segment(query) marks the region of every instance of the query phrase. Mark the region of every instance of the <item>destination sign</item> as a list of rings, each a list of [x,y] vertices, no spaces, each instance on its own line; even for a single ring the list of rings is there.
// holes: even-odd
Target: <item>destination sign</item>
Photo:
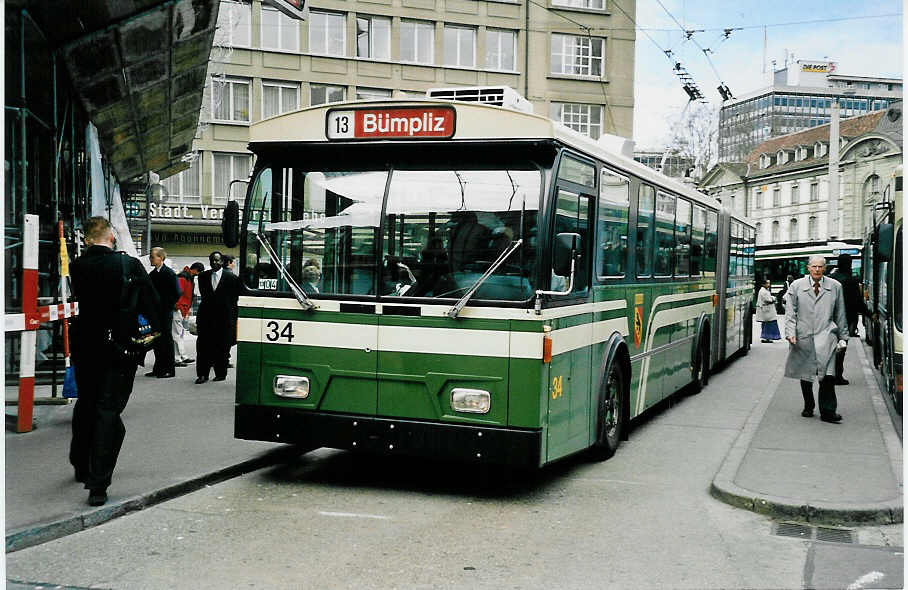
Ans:
[[[333,110],[328,113],[326,123],[326,135],[329,140],[350,139],[399,139],[422,138],[451,138],[455,131],[455,110],[450,107],[405,107],[398,108]]]

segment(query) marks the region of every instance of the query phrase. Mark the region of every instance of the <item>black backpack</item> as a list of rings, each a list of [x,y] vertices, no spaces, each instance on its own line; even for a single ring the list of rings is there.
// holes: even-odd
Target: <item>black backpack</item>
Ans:
[[[152,349],[160,334],[140,311],[139,306],[141,295],[142,285],[129,274],[127,264],[128,255],[120,255],[120,266],[122,274],[122,283],[119,307],[115,312],[116,315],[114,325],[109,334],[109,341],[116,357],[122,362],[132,362],[138,364],[143,362],[145,354]]]

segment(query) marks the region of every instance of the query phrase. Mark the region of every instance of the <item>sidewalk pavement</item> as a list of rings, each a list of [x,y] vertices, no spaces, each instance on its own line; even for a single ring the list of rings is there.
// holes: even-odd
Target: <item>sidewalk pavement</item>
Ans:
[[[227,382],[194,385],[195,367],[178,368],[175,379],[145,378],[151,364],[138,370],[134,390],[123,417],[127,431],[105,507],[93,508],[86,504],[88,492],[75,481],[67,458],[73,405],[35,405],[37,429],[27,434],[6,433],[6,549],[10,552],[61,537],[239,474],[293,458],[300,451],[290,446],[233,439],[235,372],[231,369]],[[843,424],[835,425],[800,417],[801,397],[797,382],[782,377],[787,344],[755,344],[749,355],[765,356],[767,386],[711,485],[712,495],[725,502],[774,517],[843,524],[902,523],[902,446],[869,368],[866,351],[858,339],[852,338],[846,358],[846,376],[852,384],[836,388]],[[194,355],[194,338],[188,345],[187,353]]]
[[[840,425],[820,422],[818,413],[812,418],[802,418],[803,400],[798,382],[783,376],[788,345],[784,340],[768,344],[755,342],[749,354],[766,356],[766,392],[753,411],[710,486],[712,495],[729,504],[780,519],[844,525],[903,523],[903,470],[902,443],[871,368],[872,353],[858,337],[851,337],[846,355],[844,374],[851,384],[837,387],[838,412],[844,417]],[[760,326],[755,324],[754,334],[759,334]]]
[[[68,459],[73,403],[65,405],[36,405],[34,414],[36,427],[32,432],[19,434],[7,431],[5,435],[6,457],[5,521],[7,553],[70,534],[225,479],[284,460],[300,452],[287,445],[233,439],[235,369],[229,369],[227,381],[195,385],[195,364],[176,369],[176,378],[164,379],[143,376],[151,369],[153,354],[148,363],[138,369],[132,396],[122,417],[126,427],[126,436],[108,492],[110,500],[98,509],[87,505],[88,491],[76,481]],[[36,390],[36,398],[50,396],[50,386]],[[187,355],[195,357],[194,336],[187,344]],[[16,399],[16,390],[7,388],[7,399]],[[6,406],[7,415],[17,412],[16,406]]]

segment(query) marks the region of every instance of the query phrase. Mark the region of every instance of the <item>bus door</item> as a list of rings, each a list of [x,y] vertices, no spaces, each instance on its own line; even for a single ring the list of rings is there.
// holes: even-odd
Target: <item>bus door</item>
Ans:
[[[591,357],[593,311],[583,306],[589,299],[591,244],[591,207],[596,184],[596,169],[594,165],[565,154],[561,160],[553,208],[552,237],[562,233],[578,233],[581,238],[581,251],[575,265],[575,280],[570,294],[551,298],[554,303],[561,306],[550,322],[553,332],[553,357],[548,366],[548,416],[547,447],[549,460],[588,447],[590,433]],[[552,270],[550,288],[554,291],[567,290],[569,278],[557,275]],[[571,313],[571,307],[576,308],[576,313]]]

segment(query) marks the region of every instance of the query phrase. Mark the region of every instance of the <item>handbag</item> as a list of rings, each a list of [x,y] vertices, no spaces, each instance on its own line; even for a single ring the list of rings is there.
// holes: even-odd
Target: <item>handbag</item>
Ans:
[[[144,359],[145,354],[153,348],[155,341],[159,339],[161,335],[138,310],[140,293],[142,285],[129,276],[126,265],[127,256],[123,254],[120,259],[120,264],[122,275],[122,283],[121,294],[113,328],[108,333],[108,340],[115,355],[121,361],[128,362],[141,363]]]

